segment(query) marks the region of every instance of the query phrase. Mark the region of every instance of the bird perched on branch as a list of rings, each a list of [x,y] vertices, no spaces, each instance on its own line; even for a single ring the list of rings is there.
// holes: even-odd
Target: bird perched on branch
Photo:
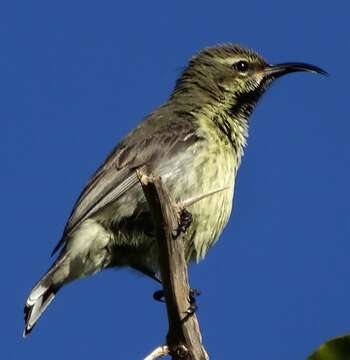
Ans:
[[[54,250],[60,252],[50,269],[32,289],[25,306],[25,322],[24,337],[28,334],[61,287],[72,281],[108,268],[128,266],[156,279],[159,270],[157,244],[152,226],[149,209],[137,177],[136,170],[141,167],[145,167],[154,174],[160,175],[167,188],[177,201],[182,201],[221,189],[225,189],[192,204],[188,209],[193,218],[185,246],[187,262],[201,260],[220,235],[228,220],[231,213],[235,179],[241,160],[248,135],[249,117],[255,105],[270,83],[285,74],[301,71],[325,74],[325,71],[315,66],[303,63],[288,63],[271,65],[255,52],[232,44],[226,44],[205,49],[193,57],[177,81],[169,100],[149,115],[117,145],[83,190],[76,203],[65,227],[62,238]]]

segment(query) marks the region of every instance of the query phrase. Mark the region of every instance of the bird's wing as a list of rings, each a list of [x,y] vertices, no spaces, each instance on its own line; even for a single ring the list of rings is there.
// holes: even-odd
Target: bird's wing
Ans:
[[[64,244],[67,237],[73,230],[85,220],[103,208],[117,199],[138,183],[138,178],[135,170],[142,166],[146,166],[152,170],[163,158],[170,158],[175,154],[184,150],[199,139],[192,122],[182,119],[169,122],[163,122],[159,121],[157,125],[152,126],[152,119],[147,120],[126,137],[112,152],[105,162],[90,180],[79,197],[72,211],[64,230],[62,238],[53,250],[52,254],[56,253],[60,247]]]

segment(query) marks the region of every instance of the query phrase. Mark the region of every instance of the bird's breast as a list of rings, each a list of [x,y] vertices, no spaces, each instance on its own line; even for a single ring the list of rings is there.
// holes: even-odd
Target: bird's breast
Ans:
[[[188,209],[191,213],[193,218],[193,223],[188,235],[189,240],[188,251],[189,259],[198,261],[204,257],[208,250],[215,242],[218,238],[223,230],[231,214],[234,190],[235,177],[237,169],[237,160],[235,155],[229,147],[216,142],[204,142],[193,149],[194,154],[192,166],[183,180],[186,186],[178,186],[175,192],[178,198],[184,201],[188,197],[194,197],[207,194],[216,190],[223,190],[206,197],[190,206]]]
[[[198,261],[203,258],[208,250],[219,237],[229,218],[231,212],[234,189],[234,183],[237,166],[237,160],[232,150],[215,142],[201,141],[192,145],[184,151],[177,154],[171,158],[161,162],[153,171],[160,176],[176,201],[181,202],[221,189],[221,191],[206,197],[192,204],[187,209],[192,215],[193,220],[186,237],[186,253],[188,261],[193,260]],[[104,210],[102,222],[114,233],[115,244],[117,248],[125,246],[130,249],[145,249],[142,260],[138,254],[138,261],[142,262],[144,268],[156,268],[158,259],[157,248],[148,207],[140,186],[136,186],[121,198],[108,209]]]

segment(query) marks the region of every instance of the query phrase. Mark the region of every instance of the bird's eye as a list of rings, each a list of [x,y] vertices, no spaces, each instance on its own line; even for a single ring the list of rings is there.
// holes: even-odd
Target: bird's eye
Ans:
[[[232,65],[233,69],[242,73],[244,73],[248,71],[249,65],[247,61],[242,60],[237,62]]]

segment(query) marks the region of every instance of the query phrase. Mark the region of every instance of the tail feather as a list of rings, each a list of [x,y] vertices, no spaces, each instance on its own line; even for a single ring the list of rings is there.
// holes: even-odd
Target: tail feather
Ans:
[[[25,327],[23,333],[23,337],[26,337],[30,333],[34,326],[37,321],[45,310],[55,297],[56,291],[52,286],[45,288],[41,282],[35,287],[32,291],[26,302],[24,310]]]
[[[56,275],[56,280],[54,280],[55,274],[59,271],[61,266],[67,258],[68,254],[66,253],[55,261],[55,262],[46,274],[42,278],[34,287],[30,293],[25,305],[24,310],[24,315],[25,325],[23,333],[23,337],[25,337],[30,333],[34,326],[37,321],[52,301],[54,299],[55,295],[62,285],[64,279],[62,276],[58,281]]]
[[[97,272],[108,266],[111,260],[110,254],[106,249],[111,237],[109,233],[99,224],[92,222],[86,222],[86,224],[81,226],[80,230],[77,230],[69,245],[61,251],[61,253],[49,270],[34,287],[30,293],[24,308],[24,315],[25,325],[23,335],[25,337],[29,334],[42,314],[53,300],[58,290],[65,284],[77,279]]]

